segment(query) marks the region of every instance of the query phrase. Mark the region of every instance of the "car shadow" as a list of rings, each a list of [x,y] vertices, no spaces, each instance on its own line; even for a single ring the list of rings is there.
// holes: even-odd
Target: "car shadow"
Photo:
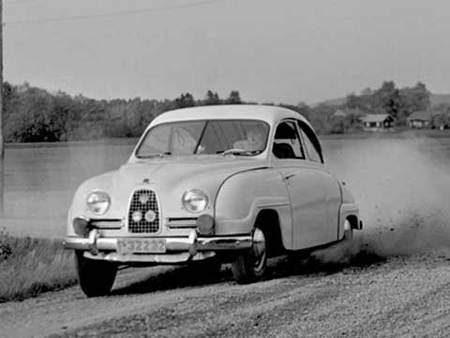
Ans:
[[[228,281],[232,281],[231,271],[226,267],[222,266],[222,270],[210,272],[206,269],[203,271],[199,272],[198,269],[187,266],[173,266],[160,269],[154,268],[147,269],[147,274],[139,273],[139,276],[133,276],[133,272],[129,273],[130,277],[126,282],[119,283],[119,285],[112,290],[111,295],[137,294],[141,294],[174,289],[192,287],[204,286]]]
[[[285,255],[270,259],[268,263],[268,272],[263,279],[264,281],[293,276],[315,276],[335,274],[346,270],[351,271],[364,269],[386,263],[386,258],[378,255],[368,249],[359,248],[357,252],[352,251],[342,252],[342,247],[338,247],[340,254],[335,253],[336,248],[330,247],[307,255],[301,252]],[[226,282],[234,283],[230,265],[225,263],[219,271],[200,270],[189,266],[178,266],[147,268],[143,271],[137,269],[125,274],[125,281],[119,282],[110,294],[117,295],[142,294],[175,289],[204,286]]]
[[[280,277],[284,277],[294,275],[325,275],[332,274],[348,270],[348,271],[365,269],[383,264],[387,261],[387,257],[380,255],[373,250],[365,243],[359,241],[349,243],[339,242],[324,248],[318,249],[308,253],[302,252],[295,252],[282,257],[276,262],[276,266],[272,271],[273,278]]]

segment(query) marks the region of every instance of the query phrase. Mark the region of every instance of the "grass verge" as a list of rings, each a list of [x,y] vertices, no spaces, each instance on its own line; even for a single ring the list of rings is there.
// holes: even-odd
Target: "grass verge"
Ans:
[[[38,239],[27,237],[21,238],[8,235],[4,230],[0,230],[0,303],[12,300],[20,300],[38,295],[42,292],[61,289],[76,284],[77,280],[74,263],[73,252],[64,250],[61,240]]]

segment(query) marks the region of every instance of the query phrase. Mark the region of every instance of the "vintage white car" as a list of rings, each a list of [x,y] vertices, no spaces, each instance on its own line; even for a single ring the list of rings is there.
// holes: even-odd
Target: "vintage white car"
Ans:
[[[143,134],[126,164],[117,170],[89,179],[78,188],[69,211],[65,246],[75,250],[80,286],[87,296],[103,295],[110,292],[119,266],[145,266],[159,264],[200,264],[194,262],[201,261],[209,268],[219,266],[223,262],[231,262],[233,276],[239,284],[257,281],[264,273],[268,257],[300,250],[309,249],[352,238],[352,230],[362,228],[358,207],[348,189],[326,169],[320,143],[309,123],[298,113],[281,107],[256,105],[222,105],[181,109],[164,113],[153,120]]]

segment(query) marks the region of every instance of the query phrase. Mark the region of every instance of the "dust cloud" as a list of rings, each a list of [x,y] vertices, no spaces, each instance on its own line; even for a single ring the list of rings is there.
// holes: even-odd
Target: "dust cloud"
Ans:
[[[338,141],[334,140],[326,141],[326,149],[330,150],[329,166],[338,176],[346,182],[360,207],[364,228],[361,232],[355,230],[355,240],[351,247],[345,246],[337,246],[328,250],[322,250],[316,253],[315,257],[324,262],[338,262],[352,259],[361,254],[376,255],[381,258],[398,255],[407,255],[446,247],[450,247],[450,174],[448,169],[450,165],[450,139],[408,138],[373,138],[371,139]]]

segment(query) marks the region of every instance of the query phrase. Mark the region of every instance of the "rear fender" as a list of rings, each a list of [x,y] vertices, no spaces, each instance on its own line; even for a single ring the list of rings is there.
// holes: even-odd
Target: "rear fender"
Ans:
[[[339,220],[338,239],[342,239],[344,235],[344,224],[346,220],[348,220],[352,229],[358,230],[362,230],[362,223],[359,216],[359,208],[356,203],[353,196],[349,190],[344,182],[341,182],[340,184],[342,199],[342,203],[339,212]]]

